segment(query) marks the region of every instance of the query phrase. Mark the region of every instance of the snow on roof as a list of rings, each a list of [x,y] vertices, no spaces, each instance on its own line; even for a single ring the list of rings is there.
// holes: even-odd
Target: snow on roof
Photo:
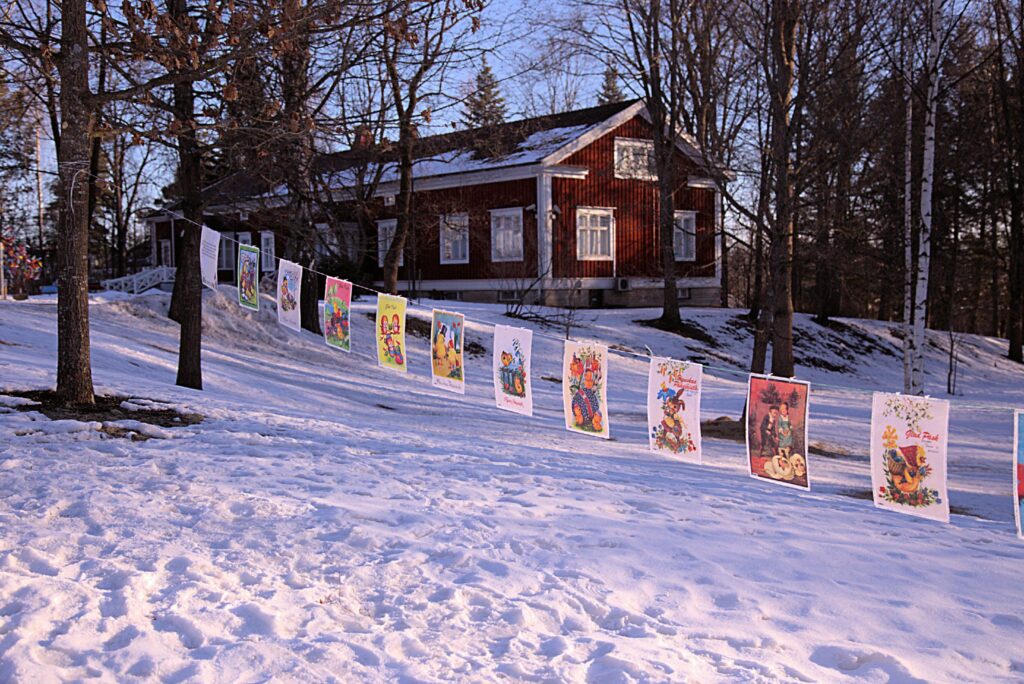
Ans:
[[[473,150],[465,148],[450,150],[414,160],[413,167],[413,176],[418,179],[498,168],[504,168],[538,163],[546,157],[600,124],[590,124],[537,131],[518,143],[514,151],[500,157],[482,156]],[[331,187],[350,187],[356,184],[357,174],[361,171],[356,168],[347,168],[332,173],[328,176]],[[393,182],[399,179],[398,163],[390,161],[384,163],[384,169],[380,179],[381,183]],[[364,172],[369,176],[377,169],[372,168]]]

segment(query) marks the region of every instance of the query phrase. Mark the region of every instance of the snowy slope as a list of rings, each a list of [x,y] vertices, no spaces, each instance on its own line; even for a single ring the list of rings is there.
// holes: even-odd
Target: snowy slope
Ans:
[[[534,341],[535,418],[529,419],[494,410],[488,356],[468,357],[465,397],[430,388],[426,339],[411,337],[408,377],[374,367],[370,300],[355,305],[353,354],[332,351],[314,336],[277,327],[271,300],[255,315],[238,309],[226,288],[207,295],[204,334],[205,393],[173,387],[177,328],[164,317],[167,296],[98,297],[92,310],[94,371],[99,391],[162,400],[207,416],[200,425],[170,429],[143,443],[107,438],[85,423],[51,422],[36,413],[0,410],[0,681],[106,680],[299,681],[1019,681],[1024,675],[1020,644],[1024,544],[1014,537],[1010,486],[1011,415],[1002,405],[1024,404],[1024,369],[1001,360],[998,340],[970,337],[951,425],[950,494],[955,513],[949,526],[876,510],[860,497],[871,487],[866,458],[870,395],[827,385],[893,390],[901,383],[897,341],[884,324],[847,321],[855,330],[828,330],[798,317],[798,376],[811,381],[812,493],[802,493],[748,478],[741,443],[707,438],[701,468],[657,457],[646,451],[645,360],[614,355],[609,373],[611,442],[563,431],[559,385],[539,378],[560,374],[561,343],[541,336]],[[739,415],[743,398],[745,361],[750,339],[731,311],[686,311],[714,344],[689,340],[633,324],[656,311],[588,311],[578,336],[633,350],[706,361],[704,416]],[[56,341],[53,299],[40,298],[24,303],[0,302],[0,391],[52,385]],[[944,391],[944,337],[935,333],[927,387],[937,397]],[[499,307],[455,305],[477,321],[502,321]],[[469,322],[469,339],[490,349],[488,326]],[[426,301],[410,314],[430,316]]]

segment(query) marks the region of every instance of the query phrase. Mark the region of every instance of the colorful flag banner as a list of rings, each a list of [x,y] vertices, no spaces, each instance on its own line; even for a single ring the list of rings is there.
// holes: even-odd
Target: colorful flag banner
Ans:
[[[221,239],[220,233],[203,225],[201,231],[200,254],[201,280],[204,286],[216,290],[218,279],[217,275],[220,243]]]
[[[585,433],[608,439],[610,435],[607,407],[607,369],[608,351],[606,346],[595,344],[566,341],[563,356],[563,406],[567,430]]]
[[[431,340],[431,369],[433,386],[459,393],[465,393],[464,358],[464,337],[465,327],[463,314],[434,309],[432,313]]]
[[[650,451],[676,456],[687,462],[701,464],[700,404],[702,375],[702,365],[656,357],[650,361],[647,402]]]
[[[947,401],[915,396],[887,393],[874,393],[872,403],[870,459],[874,506],[949,523],[949,507],[947,487],[947,436],[949,405]]]
[[[496,406],[501,409],[528,416],[533,416],[532,383],[530,376],[530,358],[532,350],[532,330],[502,325],[495,325],[493,347],[493,375]]]
[[[781,379],[765,376],[751,375],[748,381],[746,443],[749,472],[751,476],[807,490],[811,489],[807,457],[807,421],[809,406],[809,384],[802,381]]]
[[[1021,439],[1024,435],[1024,411],[1016,410],[1014,416],[1014,460],[1013,483],[1015,510],[1015,516],[1018,534],[1020,538],[1024,539],[1024,446]]]
[[[327,277],[325,288],[323,318],[324,337],[327,345],[347,352],[351,351],[350,309],[353,283],[331,277]]]
[[[301,329],[301,312],[300,308],[302,276],[302,266],[281,258],[279,262],[277,281],[277,311],[279,324],[297,331]]]
[[[406,308],[407,300],[403,297],[385,294],[378,294],[376,322],[376,333],[378,360],[380,366],[407,373],[407,363],[405,353],[405,336]]]
[[[255,311],[259,311],[259,268],[260,250],[256,246],[240,244],[238,255],[238,301],[241,306]]]

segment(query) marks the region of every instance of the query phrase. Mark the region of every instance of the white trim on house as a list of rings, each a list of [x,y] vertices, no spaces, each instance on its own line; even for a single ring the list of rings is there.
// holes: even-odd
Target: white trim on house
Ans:
[[[469,264],[470,260],[470,223],[469,214],[465,212],[459,212],[439,216],[439,264],[444,265]],[[450,242],[452,246],[464,242],[464,246],[461,254],[455,254],[455,249],[449,249],[449,236],[457,231],[459,240]],[[446,256],[446,251],[450,252],[451,256]]]
[[[524,236],[524,213],[522,207],[489,209],[490,218],[491,256],[491,263],[521,262],[525,259]],[[498,253],[499,237],[496,233],[496,227],[495,220],[509,218],[518,220],[518,254],[504,255]]]
[[[556,164],[599,139],[633,118],[645,108],[642,101],[638,101],[598,124],[582,135],[564,145],[560,148],[543,159],[540,164],[547,166]]]
[[[508,290],[513,280],[506,278],[480,278],[478,279],[438,279],[417,281],[417,286],[420,291],[434,290],[445,291],[467,291]],[[592,278],[553,278],[548,281],[542,290],[587,289],[595,289],[614,290],[621,277],[596,277]],[[677,277],[677,288],[712,288],[721,286],[718,279],[713,277]],[[630,289],[662,289],[665,280],[659,278],[629,277]],[[379,280],[374,282],[374,287],[383,287],[383,281]],[[531,282],[531,278],[524,278],[523,282]]]
[[[547,287],[547,280],[552,276],[553,230],[552,173],[543,172],[537,175],[536,207],[537,237],[537,275],[543,287]]]
[[[524,165],[452,174],[414,178],[413,186],[414,192],[448,189],[477,185],[532,179],[543,173],[548,173],[555,177],[573,179],[586,179],[590,171],[588,167],[568,165],[556,165],[530,164]],[[374,198],[397,194],[399,184],[397,180],[380,183],[375,191]],[[331,191],[332,198],[336,201],[349,201],[354,197],[351,188],[336,188]]]
[[[689,176],[687,180],[687,187],[692,188],[713,190],[717,192],[719,188],[718,183],[714,179],[703,177]]]

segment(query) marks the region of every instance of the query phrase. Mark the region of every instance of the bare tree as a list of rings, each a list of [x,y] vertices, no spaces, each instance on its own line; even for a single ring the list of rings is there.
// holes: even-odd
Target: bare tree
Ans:
[[[1024,317],[1022,311],[1024,292],[1024,180],[1024,39],[1020,36],[1024,26],[1024,4],[1019,0],[991,0],[994,20],[993,27],[998,49],[995,54],[996,105],[999,115],[998,126],[1005,142],[1003,164],[1009,210],[1010,232],[1009,239],[1008,358],[1019,362],[1024,361]]]
[[[385,13],[380,54],[391,90],[390,99],[395,112],[394,125],[398,132],[396,147],[399,190],[396,200],[397,224],[394,237],[384,259],[384,290],[393,293],[397,292],[399,260],[404,251],[412,229],[413,178],[415,151],[420,125],[429,124],[431,119],[430,100],[442,86],[453,63],[471,59],[468,38],[479,26],[479,15],[484,5],[482,0],[428,0],[424,2],[401,0]]]

